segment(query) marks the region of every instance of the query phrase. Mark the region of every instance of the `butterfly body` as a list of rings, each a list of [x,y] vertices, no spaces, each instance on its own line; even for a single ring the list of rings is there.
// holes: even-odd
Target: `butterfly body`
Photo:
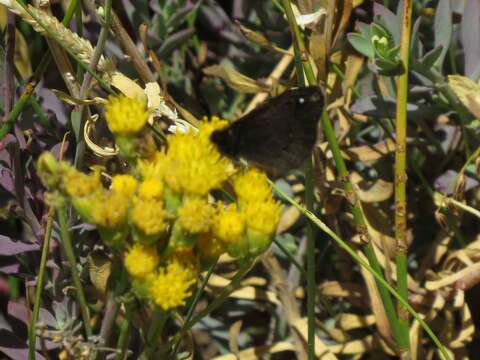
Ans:
[[[253,164],[273,173],[278,174],[301,166],[305,160],[309,156],[316,141],[317,133],[317,124],[323,110],[323,95],[318,87],[305,87],[286,91],[277,97],[270,99],[224,129],[213,132],[211,136],[212,141],[224,155],[234,159],[244,159]]]

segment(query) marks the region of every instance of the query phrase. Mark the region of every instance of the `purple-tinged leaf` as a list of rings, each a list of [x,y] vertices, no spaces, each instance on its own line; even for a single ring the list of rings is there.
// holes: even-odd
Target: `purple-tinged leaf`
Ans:
[[[54,145],[50,150],[57,160],[58,159],[60,158],[60,152],[62,148],[62,143],[57,143],[59,144]],[[68,149],[69,143],[69,141],[65,141],[64,145],[63,146],[63,150],[64,154]]]
[[[8,192],[14,196],[15,196],[14,187],[14,180],[10,169],[3,167],[4,168],[0,168],[0,186],[2,187]]]
[[[5,330],[12,331],[12,328],[5,316],[4,314],[0,313],[0,330]]]
[[[42,88],[37,91],[38,96],[42,99],[42,108],[48,112],[55,115],[56,118],[59,123],[64,126],[68,123],[68,118],[65,110],[66,108],[65,106],[51,90],[44,88]]]
[[[204,25],[208,27],[209,31],[216,32],[224,31],[223,30],[231,25],[231,20],[219,4],[209,4],[199,7],[199,19]]]
[[[29,311],[23,303],[19,302],[8,301],[7,309],[8,315],[18,320],[28,326],[29,322]]]
[[[440,176],[435,180],[434,185],[435,190],[445,195],[450,195],[454,194],[458,172],[454,170],[448,170]],[[479,185],[479,182],[472,177],[465,173],[465,191],[471,190]]]
[[[0,352],[12,359],[19,360],[28,360],[28,347],[26,343],[21,339],[11,332],[4,330],[0,330]],[[45,359],[42,355],[37,352],[35,355],[35,360],[43,360]]]
[[[355,113],[361,113],[368,116],[388,117],[392,118],[395,116],[396,106],[395,100],[391,98],[379,98],[375,96],[371,96],[369,97],[363,97],[355,101],[355,103],[351,106],[350,110]],[[437,111],[433,107],[425,104],[417,103],[407,103],[407,117],[414,119],[417,117],[432,117]]]
[[[9,237],[0,234],[0,256],[10,256],[19,254],[25,252],[34,251],[38,251],[41,247],[37,244],[33,244],[24,243],[20,241],[13,240]]]
[[[434,128],[434,132],[436,136],[439,140],[441,144],[442,149],[446,154],[450,151],[454,141],[455,141],[456,135],[459,131],[458,126],[447,123],[448,124],[436,124]]]
[[[441,46],[442,48],[441,54],[438,57],[435,65],[441,68],[443,64],[446,54],[449,48],[452,34],[452,13],[450,5],[450,0],[440,0],[437,7],[434,22],[434,44],[435,48]]]
[[[23,301],[16,301],[18,302],[9,301],[7,307],[9,316],[11,316],[28,326],[30,323],[30,316],[31,311],[28,309]],[[51,327],[55,327],[57,324],[55,317],[51,313],[41,307],[39,310],[39,322],[42,322]]]
[[[479,66],[480,52],[480,1],[476,0],[466,0],[461,25],[461,37],[464,53],[465,75],[473,80],[478,80],[473,77]]]
[[[8,145],[14,142],[16,142],[16,138],[11,134],[7,134],[1,141],[0,139],[0,151],[3,151],[6,147]]]
[[[183,23],[187,20],[187,15],[193,10],[199,6],[200,2],[194,5],[192,4],[187,4],[182,8],[177,10],[171,17],[167,22],[167,28],[172,31],[175,30]]]
[[[18,263],[14,263],[10,264],[0,265],[0,273],[8,275],[14,275],[19,273],[20,269],[20,264]]]

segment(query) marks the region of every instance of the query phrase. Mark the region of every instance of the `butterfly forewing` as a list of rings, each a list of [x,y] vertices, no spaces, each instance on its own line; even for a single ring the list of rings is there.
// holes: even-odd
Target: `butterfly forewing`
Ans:
[[[317,126],[323,107],[323,97],[318,87],[306,87],[287,91],[261,105],[225,129],[212,133],[212,140],[218,147],[220,151],[226,155],[237,159],[242,158],[253,164],[275,173],[282,173],[288,170],[299,167],[311,152],[316,140]]]

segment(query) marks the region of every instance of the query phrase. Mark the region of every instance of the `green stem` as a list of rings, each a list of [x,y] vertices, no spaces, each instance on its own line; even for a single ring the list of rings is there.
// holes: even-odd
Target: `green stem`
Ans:
[[[26,105],[29,104],[29,100],[32,93],[35,87],[30,83],[29,83],[17,102],[15,104],[12,110],[7,115],[5,120],[0,128],[0,140],[2,140],[9,132],[13,126],[19,115],[23,110]]]
[[[63,25],[67,26],[79,8],[81,11],[81,7],[77,6],[79,5],[79,0],[71,0],[68,7],[62,22]],[[80,36],[82,35],[81,32],[81,25],[77,30]]]
[[[252,267],[254,264],[254,259],[245,259],[241,264],[239,269],[232,279],[228,286],[225,287],[220,295],[216,296],[214,300],[204,309],[200,312],[183,326],[179,333],[175,337],[175,342],[182,338],[186,332],[190,330],[196,323],[216,309],[220,306],[231,293],[237,289],[240,283],[244,277]]]
[[[293,39],[294,52],[298,57],[298,54],[302,64],[303,70],[300,75],[298,70],[297,73],[297,81],[301,86],[304,83],[303,78],[303,73],[304,73],[310,85],[317,85],[316,77],[312,68],[309,61],[309,57],[302,36],[298,27],[296,21],[291,5],[290,0],[282,0],[283,5],[288,21]]]
[[[316,271],[315,260],[315,233],[313,224],[308,223],[306,231],[307,239],[307,251],[306,255],[307,259],[307,326],[308,330],[307,341],[307,352],[309,360],[315,360],[315,334],[316,322],[315,311],[316,289],[316,282],[315,275]],[[314,73],[309,62],[304,42],[297,24],[291,7],[290,0],[283,0],[283,6],[291,29],[294,52],[294,56],[297,79],[298,86],[305,86],[304,75],[305,74],[310,85],[316,85],[316,81]],[[311,158],[306,162],[305,171],[305,204],[310,211],[313,211],[314,201],[314,187],[312,170],[313,166]]]
[[[28,356],[29,360],[35,360],[36,336],[36,324],[38,320],[40,307],[41,303],[41,297],[43,289],[44,280],[46,269],[46,264],[48,256],[51,236],[54,212],[51,207],[48,212],[48,218],[45,231],[43,243],[38,277],[35,292],[35,300],[33,308],[33,312],[31,322],[29,329],[29,351]]]
[[[83,289],[77,268],[75,256],[71,240],[70,233],[68,226],[66,206],[63,204],[57,208],[57,213],[59,224],[62,243],[69,264],[76,296],[80,309],[87,337],[92,335],[92,331],[90,323],[90,318],[88,306]]]
[[[419,323],[432,340],[443,355],[445,359],[451,359],[445,348],[429,326],[407,301],[405,301],[402,297],[391,285],[386,282],[381,273],[377,272],[371,265],[360,257],[352,248],[324,223],[311,212],[299,204],[273,183],[274,182],[268,181],[277,193],[278,192],[281,197],[296,208],[302,213],[320,229],[328,235],[343,249],[361,266],[371,273],[381,285],[387,289],[406,309]]]
[[[144,350],[138,359],[142,360],[146,360],[150,359],[152,355],[155,351],[158,343],[158,339],[161,335],[163,331],[165,325],[169,317],[168,313],[160,309],[155,309],[152,315],[152,321],[148,330],[146,338],[146,345]]]
[[[397,86],[396,117],[396,141],[395,164],[395,226],[396,248],[397,290],[404,301],[408,302],[407,269],[407,206],[406,189],[407,177],[406,173],[407,157],[407,145],[406,141],[407,133],[407,111],[408,89],[409,60],[410,38],[412,15],[412,0],[404,0],[400,51],[400,59],[404,67],[404,72],[398,77]],[[400,335],[398,343],[400,353],[409,351],[409,318],[408,313],[403,305],[399,303],[397,309],[397,314],[399,323]]]
[[[315,310],[316,288],[316,281],[315,277],[316,273],[315,252],[315,229],[313,224],[309,222],[306,229],[307,239],[307,251],[306,255],[307,259],[307,314],[308,336],[308,357],[312,360],[316,358],[315,353],[315,335],[316,321]],[[309,159],[305,168],[305,204],[307,209],[313,212],[314,200],[314,186],[312,170],[312,160]]]
[[[331,150],[338,173],[343,183],[345,194],[350,206],[354,221],[363,244],[363,249],[371,266],[378,274],[382,274],[382,271],[374,251],[359,201],[354,191],[354,187],[350,180],[347,168],[341,153],[333,128],[326,111],[323,112],[322,119],[322,123],[323,129]],[[398,320],[396,316],[395,311],[391,311],[394,307],[392,299],[387,290],[383,285],[382,282],[376,281],[376,285],[379,290],[392,331],[393,336],[398,344],[401,338],[400,330],[398,324]]]
[[[118,340],[116,345],[117,353],[115,357],[115,360],[120,360],[125,359],[125,353],[127,349],[128,343],[128,336],[130,327],[130,323],[127,317],[122,322],[120,326]]]
[[[32,109],[38,117],[39,122],[43,127],[47,128],[51,128],[52,126],[48,118],[38,102],[37,98],[35,97],[30,97],[29,101]]]
[[[191,319],[193,315],[194,310],[207,284],[209,279],[213,272],[217,263],[218,259],[209,267],[206,275],[201,284],[197,289],[188,307],[187,313],[185,317],[185,323],[188,323]],[[181,339],[182,338],[178,338],[174,344],[172,354],[176,354],[180,345]]]
[[[364,246],[364,251],[368,259],[370,264],[378,274],[382,274],[380,266],[372,247],[370,238],[359,200],[356,195],[353,185],[350,180],[349,174],[338,144],[332,124],[326,111],[324,111],[321,120],[324,133],[330,147],[339,176],[343,184],[346,197],[350,205],[357,231]],[[302,57],[302,62],[307,79],[310,85],[317,85],[317,80],[310,65],[303,40],[301,36],[288,0],[284,0],[283,4],[289,21],[290,26],[294,35],[294,51],[296,46]],[[390,311],[394,308],[392,299],[382,282],[376,281],[377,286],[381,297],[389,320],[393,335],[397,342],[401,342],[401,335],[399,331],[398,321],[394,312]],[[311,334],[311,329],[308,333]]]

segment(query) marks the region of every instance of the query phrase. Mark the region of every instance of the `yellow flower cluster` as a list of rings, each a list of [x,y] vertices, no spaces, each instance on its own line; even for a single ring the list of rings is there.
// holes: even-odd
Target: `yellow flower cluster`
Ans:
[[[193,234],[200,233],[205,233],[209,231],[212,224],[215,213],[215,208],[209,204],[204,199],[198,198],[190,198],[188,197],[184,199],[182,206],[178,210],[179,221],[182,228],[186,231]]]
[[[142,131],[148,117],[148,112],[141,101],[120,96],[109,100],[106,106],[106,120],[117,142],[121,142],[131,168],[130,174],[113,175],[109,189],[103,187],[99,169],[87,175],[80,172],[63,162],[56,162],[51,154],[43,156],[39,163],[42,181],[53,190],[58,191],[68,197],[82,219],[96,225],[104,241],[124,259],[124,265],[131,278],[132,287],[139,297],[167,311],[183,305],[191,294],[199,272],[225,252],[239,258],[258,255],[269,246],[279,220],[280,204],[273,199],[272,190],[264,173],[255,169],[240,171],[226,158],[221,155],[216,147],[210,140],[211,133],[228,125],[226,121],[215,117],[208,121],[203,121],[197,132],[176,133],[168,137],[163,149],[142,158],[141,153],[134,148],[143,141],[136,141],[136,135],[145,139],[147,131]],[[215,199],[213,190],[221,190],[227,181],[233,185],[235,201],[226,202]]]
[[[166,311],[184,305],[186,300],[190,297],[192,293],[190,289],[196,280],[189,268],[185,268],[182,263],[176,260],[171,260],[166,266],[159,269],[158,273],[152,281],[150,290],[154,303]]]
[[[136,285],[143,297],[144,296],[150,297],[153,303],[167,311],[183,305],[185,301],[191,294],[191,286],[196,282],[197,272],[194,264],[188,263],[183,259],[173,256],[170,257],[164,266],[159,266],[160,260],[159,256],[155,247],[134,244],[127,252],[124,260],[126,269],[133,278]]]
[[[130,136],[135,134],[142,130],[146,123],[149,117],[149,114],[145,103],[135,98],[129,98],[123,95],[114,97],[110,97],[106,105],[105,117],[109,128],[113,133],[125,136]]]
[[[199,196],[205,196],[210,191],[221,186],[223,182],[227,180],[234,170],[233,166],[229,160],[221,156],[214,144],[209,141],[209,134],[215,129],[221,129],[227,125],[226,121],[215,118],[211,121],[201,126],[198,134],[192,132],[182,133],[178,133],[171,137],[168,142],[168,149],[166,153],[161,152],[156,155],[153,161],[149,162],[144,162],[138,167],[143,177],[154,176],[157,178],[162,178],[171,190],[180,194],[187,194]]]
[[[138,244],[134,244],[127,252],[125,258],[125,266],[130,275],[136,278],[143,279],[147,278],[150,275],[152,275],[159,265],[160,259],[156,250],[155,247]]]
[[[257,169],[252,168],[234,178],[234,188],[239,200],[239,205],[244,215],[248,227],[257,232],[270,236],[275,232],[280,216],[280,204],[272,198],[272,191],[265,174]]]
[[[226,248],[231,256],[241,257],[248,254],[255,255],[265,250],[269,246],[279,221],[281,207],[279,203],[272,198],[272,190],[268,182],[266,175],[257,169],[249,169],[233,177],[233,185],[237,199],[237,204],[231,204],[225,208],[220,207],[214,225],[214,234],[226,244]]]

